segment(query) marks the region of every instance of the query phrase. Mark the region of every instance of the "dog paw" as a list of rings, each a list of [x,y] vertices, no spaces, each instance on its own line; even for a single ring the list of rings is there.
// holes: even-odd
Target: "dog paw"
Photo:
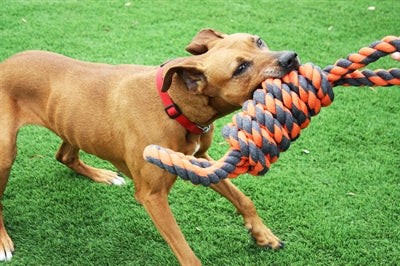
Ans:
[[[96,169],[96,171],[94,175],[90,176],[89,177],[96,182],[101,183],[105,183],[111,185],[124,185],[127,183],[126,182],[123,177],[119,174],[110,170]]]
[[[284,248],[284,243],[272,233],[272,231],[263,224],[258,224],[254,226],[246,226],[249,234],[250,234],[250,236],[258,246],[264,247],[268,247],[275,250]]]
[[[126,183],[126,182],[122,176],[118,174],[111,182],[113,183],[111,184],[118,185],[125,185]]]
[[[284,249],[285,244],[282,242],[281,241],[277,249]],[[272,245],[270,244],[269,243],[267,247],[271,249],[273,249]]]
[[[10,261],[12,257],[12,252],[8,250],[0,250],[0,261]]]
[[[12,257],[12,255],[14,251],[14,245],[12,241],[6,232],[4,230],[4,233],[0,233],[0,261],[10,261]]]

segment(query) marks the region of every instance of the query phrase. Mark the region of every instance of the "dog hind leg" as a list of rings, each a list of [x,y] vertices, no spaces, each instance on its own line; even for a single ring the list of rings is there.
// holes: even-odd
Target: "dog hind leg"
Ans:
[[[108,170],[100,169],[89,166],[84,163],[79,157],[79,148],[72,145],[65,141],[63,141],[56,155],[56,159],[60,162],[64,164],[73,170],[77,173],[88,177],[92,179],[92,180],[96,182],[110,184],[121,185],[125,184],[125,180],[115,172]]]

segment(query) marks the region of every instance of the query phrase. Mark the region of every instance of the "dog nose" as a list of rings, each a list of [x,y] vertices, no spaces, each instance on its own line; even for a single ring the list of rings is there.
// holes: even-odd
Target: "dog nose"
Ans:
[[[299,64],[297,57],[297,53],[293,51],[286,51],[281,55],[279,56],[278,61],[280,66],[285,69],[291,70],[297,68]]]

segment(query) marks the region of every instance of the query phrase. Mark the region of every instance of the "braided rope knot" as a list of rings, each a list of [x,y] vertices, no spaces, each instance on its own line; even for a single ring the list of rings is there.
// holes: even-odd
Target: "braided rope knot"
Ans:
[[[245,172],[257,176],[266,174],[271,164],[279,158],[280,152],[286,151],[289,147],[291,142],[298,138],[302,129],[307,127],[311,121],[311,117],[317,115],[322,107],[329,106],[334,99],[333,86],[383,86],[400,85],[400,69],[395,68],[388,70],[379,69],[374,71],[368,70],[358,71],[360,69],[384,56],[400,50],[400,37],[389,36],[379,41],[373,42],[369,47],[363,48],[357,53],[348,55],[346,59],[340,59],[332,66],[328,66],[323,69],[310,63],[305,64],[280,79],[269,78],[262,83],[262,87],[254,92],[252,99],[246,101],[242,107],[242,111],[233,116],[232,122],[223,127],[222,135],[230,144],[230,150],[219,161],[211,161],[186,155],[155,145],[148,145],[144,151],[144,158],[149,162],[154,164],[167,171],[193,183],[208,186],[212,183],[217,183],[224,178],[233,178]]]

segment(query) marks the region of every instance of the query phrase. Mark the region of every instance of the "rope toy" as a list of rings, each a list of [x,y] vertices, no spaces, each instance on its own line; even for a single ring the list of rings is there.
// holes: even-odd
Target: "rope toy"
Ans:
[[[358,71],[360,69],[382,57],[400,50],[400,37],[388,36],[379,41],[375,41],[368,47],[364,47],[357,53],[349,54],[346,59],[340,59],[332,66],[328,66],[323,69],[310,63],[305,64],[300,66],[297,71],[293,71],[280,79],[269,78],[262,83],[262,87],[254,92],[253,98],[245,102],[240,112],[233,116],[232,123],[225,125],[222,131],[223,136],[231,146],[227,153],[219,161],[211,161],[186,155],[155,145],[150,145],[145,148],[143,155],[146,160],[169,172],[193,183],[207,186],[218,183],[221,179],[236,177],[241,174],[246,173],[257,176],[264,175],[269,169],[271,164],[279,158],[280,152],[286,151],[289,147],[291,142],[298,138],[301,130],[309,125],[312,116],[317,115],[322,107],[330,105],[334,99],[333,86],[385,86],[400,85],[400,69],[395,68],[388,70],[379,69],[374,71],[368,70]]]

